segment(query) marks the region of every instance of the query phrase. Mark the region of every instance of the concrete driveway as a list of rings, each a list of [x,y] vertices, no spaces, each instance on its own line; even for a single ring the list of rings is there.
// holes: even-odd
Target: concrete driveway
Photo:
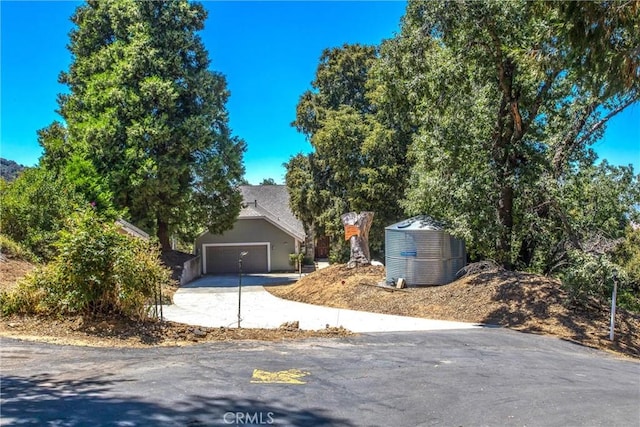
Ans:
[[[181,323],[209,327],[236,327],[238,323],[238,307],[240,298],[241,326],[248,328],[276,328],[286,322],[298,321],[301,329],[314,330],[341,326],[354,332],[380,332],[464,329],[479,327],[474,324],[389,315],[311,305],[277,298],[265,290],[263,286],[274,286],[293,283],[298,279],[298,274],[262,274],[258,275],[242,275],[242,288],[239,293],[239,279],[238,275],[205,276],[180,288],[173,297],[174,304],[163,307],[164,319]]]

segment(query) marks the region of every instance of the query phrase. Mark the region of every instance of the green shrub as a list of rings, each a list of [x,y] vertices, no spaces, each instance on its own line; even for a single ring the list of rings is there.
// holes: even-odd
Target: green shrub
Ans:
[[[350,243],[343,240],[345,239],[333,239],[330,244],[329,260],[331,264],[339,264],[348,262],[350,258]]]
[[[18,243],[43,260],[53,259],[55,253],[54,243],[57,238],[57,232],[63,227],[65,219],[73,212],[80,207],[87,204],[83,199],[65,179],[41,168],[31,168],[23,171],[15,181],[7,183],[0,179],[0,200],[2,207],[2,213],[0,217],[0,232]]]
[[[636,312],[640,309],[640,300],[633,284],[624,267],[614,263],[607,255],[595,255],[572,249],[569,253],[569,263],[563,270],[561,276],[563,287],[567,290],[569,297],[569,303],[580,306],[585,304],[592,298],[602,301],[610,302],[615,280],[618,284],[617,306]]]
[[[613,260],[623,268],[628,279],[628,284],[620,296],[620,304],[633,311],[640,312],[640,228],[635,229],[628,227],[625,232],[625,236],[622,244],[618,247],[613,255]]]
[[[296,270],[297,269],[301,266],[304,259],[304,254],[302,253],[293,253],[289,254],[289,259],[290,265],[294,266]]]
[[[170,282],[170,272],[160,263],[158,245],[119,233],[115,225],[103,223],[94,211],[90,209],[74,213],[60,233],[56,246],[59,254],[48,265],[28,276],[19,285],[14,294],[7,295],[1,301],[3,314],[18,313],[61,313],[95,314],[116,313],[139,318],[146,317],[152,299],[162,286]]]

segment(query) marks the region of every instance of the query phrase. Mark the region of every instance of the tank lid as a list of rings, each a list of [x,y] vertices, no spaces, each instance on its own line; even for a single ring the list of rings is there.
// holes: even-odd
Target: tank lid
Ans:
[[[413,217],[391,225],[384,228],[387,230],[444,230],[444,224],[438,221],[427,215],[419,215],[414,217]]]

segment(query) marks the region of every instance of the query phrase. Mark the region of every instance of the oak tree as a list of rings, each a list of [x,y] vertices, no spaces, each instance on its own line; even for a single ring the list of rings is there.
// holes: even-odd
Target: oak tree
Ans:
[[[566,209],[569,183],[585,175],[581,171],[592,166],[596,160],[590,145],[600,137],[608,120],[640,99],[637,84],[618,84],[628,77],[618,64],[627,62],[635,67],[631,73],[637,75],[637,50],[615,49],[593,61],[594,52],[574,38],[575,22],[592,21],[591,28],[599,23],[577,9],[569,23],[565,22],[566,14],[559,3],[509,2],[503,3],[450,1],[446,2],[409,2],[400,35],[381,49],[382,56],[395,59],[385,61],[387,74],[398,77],[395,84],[397,96],[391,99],[398,110],[411,112],[405,120],[414,131],[410,154],[415,163],[405,206],[410,213],[429,213],[446,220],[466,238],[472,251],[484,257],[493,257],[508,268],[519,262],[529,267],[549,239],[535,224],[541,221],[556,227],[556,241],[579,246],[580,234],[572,211]],[[601,44],[638,45],[637,18],[605,22],[614,27],[602,32]],[[631,7],[618,2],[606,2],[620,8]],[[622,223],[615,232],[624,230]],[[630,54],[633,60],[624,62]]]

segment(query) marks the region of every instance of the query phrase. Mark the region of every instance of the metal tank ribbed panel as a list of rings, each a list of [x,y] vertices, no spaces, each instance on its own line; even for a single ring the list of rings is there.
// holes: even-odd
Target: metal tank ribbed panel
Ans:
[[[454,280],[458,271],[466,265],[466,253],[463,241],[453,237],[444,230],[441,224],[426,216],[418,216],[390,226],[385,228],[385,247],[386,281],[391,282],[404,277],[408,286],[419,286],[440,285],[448,283]]]

